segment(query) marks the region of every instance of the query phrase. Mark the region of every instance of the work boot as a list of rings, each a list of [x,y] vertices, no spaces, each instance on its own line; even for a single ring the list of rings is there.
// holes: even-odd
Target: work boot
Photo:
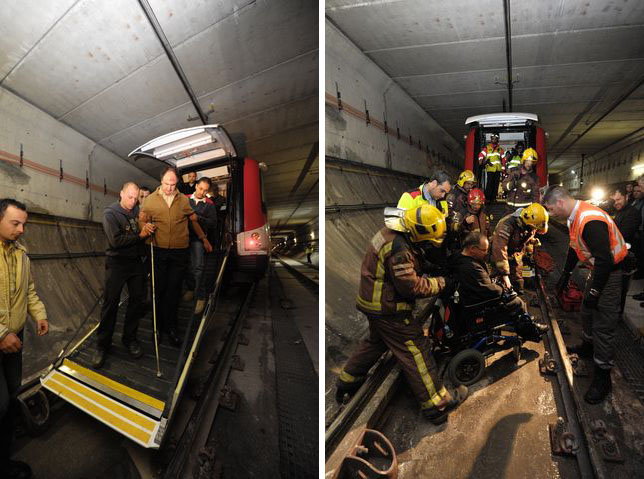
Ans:
[[[98,369],[102,368],[106,360],[107,354],[107,349],[105,348],[98,347],[93,356],[91,364],[96,369]]]
[[[347,401],[358,391],[364,382],[364,379],[356,381],[357,382],[348,383],[339,379],[336,382],[336,394],[335,398],[337,402],[341,404]]]
[[[185,292],[182,298],[183,301],[188,302],[193,300],[194,298],[194,292],[190,290],[189,290]]]
[[[135,339],[130,342],[130,343],[125,345],[131,357],[135,358],[136,359],[140,358],[143,354],[143,352],[138,341]]]
[[[195,310],[195,314],[200,314],[202,313],[204,309],[206,304],[206,300],[204,299],[198,299],[196,303]]]
[[[466,385],[461,385],[448,396],[447,405],[440,409],[436,407],[433,407],[422,409],[423,417],[435,425],[439,425],[444,423],[447,421],[449,412],[454,409],[463,402],[467,398],[469,391]]]
[[[8,460],[0,469],[0,476],[4,479],[32,479],[32,473],[31,469],[29,465],[21,461],[12,460]]]
[[[549,325],[534,321],[534,324],[537,329],[541,335],[546,334],[549,329]]]
[[[610,374],[611,374],[611,369],[604,369],[595,364],[594,374],[592,382],[588,390],[584,396],[586,402],[593,405],[602,402],[611,391],[612,386]]]
[[[592,343],[588,341],[582,340],[581,342],[567,347],[567,351],[569,355],[572,354],[577,354],[581,358],[592,359],[594,355],[594,347]]]

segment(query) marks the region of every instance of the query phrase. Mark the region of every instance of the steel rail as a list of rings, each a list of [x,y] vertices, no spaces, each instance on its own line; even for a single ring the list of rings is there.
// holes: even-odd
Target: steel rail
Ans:
[[[601,461],[594,449],[590,446],[592,439],[583,427],[582,419],[583,413],[580,407],[579,400],[575,395],[572,388],[572,367],[567,355],[562,352],[566,348],[556,321],[548,308],[547,297],[544,284],[539,271],[537,269],[535,278],[537,295],[542,318],[547,320],[549,327],[548,333],[544,339],[544,345],[559,366],[556,371],[556,381],[559,386],[565,414],[568,421],[568,430],[578,438],[579,450],[575,455],[578,465],[581,478],[593,478],[604,479],[606,476],[601,465]]]
[[[319,289],[319,283],[308,276],[294,267],[290,265],[278,256],[275,258],[294,276],[309,289],[316,294],[318,293]]]
[[[206,387],[196,404],[178,442],[171,460],[163,474],[163,479],[174,479],[185,476],[181,475],[190,455],[196,453],[194,441],[198,432],[203,425],[204,418],[208,412],[218,408],[220,400],[220,393],[225,384],[231,369],[233,354],[237,346],[237,339],[241,331],[250,302],[258,283],[252,283],[246,294],[224,341],[224,347],[209,361],[215,364],[211,369],[205,382]]]

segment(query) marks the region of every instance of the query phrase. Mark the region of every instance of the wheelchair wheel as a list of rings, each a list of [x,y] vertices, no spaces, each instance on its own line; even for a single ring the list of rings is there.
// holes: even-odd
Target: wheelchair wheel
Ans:
[[[475,383],[483,376],[485,369],[485,359],[482,353],[474,349],[467,349],[456,354],[449,364],[448,369],[449,376],[454,384],[459,385],[464,385],[468,386]]]

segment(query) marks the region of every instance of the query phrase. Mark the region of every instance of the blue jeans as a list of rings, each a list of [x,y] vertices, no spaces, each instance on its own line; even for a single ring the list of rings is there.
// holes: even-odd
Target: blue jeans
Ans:
[[[189,290],[194,290],[196,299],[206,299],[206,294],[204,282],[202,281],[205,263],[205,251],[203,243],[200,241],[195,241],[190,243],[190,269],[186,277],[186,284]]]

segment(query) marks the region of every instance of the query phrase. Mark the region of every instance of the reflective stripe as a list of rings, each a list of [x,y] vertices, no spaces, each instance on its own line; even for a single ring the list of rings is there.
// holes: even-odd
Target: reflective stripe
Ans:
[[[600,209],[587,203],[581,201],[577,203],[575,210],[577,210],[569,231],[570,239],[570,245],[575,251],[580,260],[590,266],[594,266],[594,258],[583,239],[583,231],[586,225],[590,221],[601,221],[605,223],[608,229],[610,246],[614,264],[618,263],[625,257],[628,252],[627,246],[615,223],[607,213]]]
[[[416,346],[412,340],[405,341],[405,343],[413,357],[418,371],[429,395],[429,400],[421,404],[425,404],[430,402],[435,406],[439,406],[443,404],[443,399],[440,394],[436,390],[433,381],[429,373],[421,352]]]
[[[351,375],[344,370],[343,369],[339,377],[340,380],[346,383],[353,383],[359,381],[360,378],[354,377],[356,376]]]
[[[357,301],[358,305],[368,310],[378,312],[382,309],[381,299],[382,295],[382,288],[384,283],[385,269],[384,264],[386,257],[390,252],[394,242],[389,242],[383,246],[378,253],[378,261],[377,265],[373,291],[371,301],[364,300],[358,293]]]
[[[397,311],[408,311],[412,310],[412,308],[411,304],[402,302],[401,303],[397,303],[396,306]],[[408,323],[409,322],[405,323],[408,324]]]

